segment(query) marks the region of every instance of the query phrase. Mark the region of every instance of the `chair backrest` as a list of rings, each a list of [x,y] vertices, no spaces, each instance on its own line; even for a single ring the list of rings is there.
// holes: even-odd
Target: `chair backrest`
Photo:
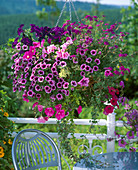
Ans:
[[[33,170],[46,167],[53,167],[58,166],[58,170],[61,170],[61,162],[60,153],[57,146],[50,136],[43,132],[35,129],[26,129],[19,132],[14,139],[12,147],[12,157],[15,170]]]

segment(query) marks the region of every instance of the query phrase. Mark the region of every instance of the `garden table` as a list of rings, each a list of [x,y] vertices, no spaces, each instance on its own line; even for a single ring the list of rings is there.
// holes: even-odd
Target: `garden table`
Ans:
[[[99,154],[92,156],[91,156],[86,159],[82,159],[74,165],[73,170],[96,170],[100,169],[107,170],[138,170],[138,152],[110,152],[112,153]]]

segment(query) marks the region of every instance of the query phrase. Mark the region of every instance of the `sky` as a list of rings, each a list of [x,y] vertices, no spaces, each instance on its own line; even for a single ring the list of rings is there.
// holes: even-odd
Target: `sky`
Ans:
[[[130,1],[132,0],[100,0],[101,5],[102,4],[106,4],[119,5],[130,5]],[[76,1],[87,2],[94,2],[95,4],[96,0],[78,0]],[[73,0],[71,1],[75,1],[77,0]]]

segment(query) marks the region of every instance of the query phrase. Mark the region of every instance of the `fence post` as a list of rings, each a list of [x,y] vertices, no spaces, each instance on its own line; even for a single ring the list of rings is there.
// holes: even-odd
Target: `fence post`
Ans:
[[[107,138],[110,138],[108,139],[113,138],[113,140],[109,141],[107,139],[107,153],[110,152],[114,152],[115,150],[115,133],[114,135],[115,129],[115,122],[116,124],[115,119],[115,114],[117,114],[113,112],[112,114],[107,115]]]

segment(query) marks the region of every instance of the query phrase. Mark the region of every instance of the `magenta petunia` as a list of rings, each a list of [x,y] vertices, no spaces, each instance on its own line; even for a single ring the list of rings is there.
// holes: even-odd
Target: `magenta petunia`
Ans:
[[[80,105],[77,110],[77,111],[79,115],[82,111],[82,106]]]
[[[32,107],[32,110],[34,110],[34,109],[38,104],[38,102],[35,102]]]
[[[58,110],[56,114],[55,113],[55,117],[59,120],[60,120],[65,117],[65,111],[63,110]]]
[[[82,64],[80,67],[81,70],[84,70],[86,66],[86,64]]]
[[[62,104],[59,104],[55,106],[56,110],[57,111],[61,110],[62,106]]]
[[[53,116],[55,112],[52,107],[47,108],[45,109],[45,113],[48,117],[52,117]]]

